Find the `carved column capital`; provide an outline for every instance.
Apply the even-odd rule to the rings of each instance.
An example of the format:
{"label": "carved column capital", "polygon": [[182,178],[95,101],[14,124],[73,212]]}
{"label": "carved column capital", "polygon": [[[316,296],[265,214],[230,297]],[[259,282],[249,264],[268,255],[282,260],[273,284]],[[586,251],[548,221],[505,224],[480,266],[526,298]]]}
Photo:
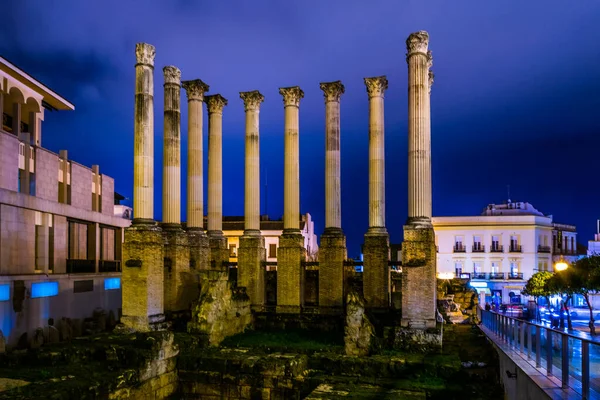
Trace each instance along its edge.
{"label": "carved column capital", "polygon": [[388,81],[386,76],[380,76],[376,77],[364,78],[364,80],[369,98],[376,97],[383,97],[385,92],[388,88]]}
{"label": "carved column capital", "polygon": [[164,79],[165,85],[169,84],[173,84],[179,86],[180,86],[181,80],[181,72],[177,67],[173,66],[165,66],[163,69]]}
{"label": "carved column capital", "polygon": [[209,86],[200,79],[195,80],[183,81],[182,86],[186,91],[188,101],[195,100],[200,101],[204,101],[204,94],[209,91]]}
{"label": "carved column capital", "polygon": [[257,110],[260,108],[260,104],[264,101],[264,96],[257,90],[253,90],[255,91],[240,92],[240,97],[244,103],[245,111],[253,110]]}
{"label": "carved column capital", "polygon": [[433,71],[430,70],[428,74],[429,84],[429,93],[431,93],[431,89],[434,82],[434,75]]}
{"label": "carved column capital", "polygon": [[429,37],[428,33],[425,31],[419,31],[410,34],[406,41],[407,55],[406,53],[407,61],[412,55],[419,54],[423,55],[427,57]]}
{"label": "carved column capital", "polygon": [[326,82],[320,83],[320,89],[324,91],[325,102],[339,102],[341,95],[345,92],[345,88],[341,81],[335,81],[333,82]]}
{"label": "carved column capital", "polygon": [[430,68],[433,66],[433,58],[431,50],[428,50],[427,53],[427,67]]}
{"label": "carved column capital", "polygon": [[144,43],[137,43],[135,48],[136,58],[137,64],[142,64],[147,65],[153,67],[154,65],[155,51],[155,47],[152,45]]}
{"label": "carved column capital", "polygon": [[219,94],[205,96],[205,100],[207,107],[209,113],[222,113],[223,109],[228,103],[227,99]]}
{"label": "carved column capital", "polygon": [[284,106],[292,106],[299,107],[300,99],[304,98],[304,93],[299,86],[294,86],[292,87],[280,88],[279,93],[283,96]]}

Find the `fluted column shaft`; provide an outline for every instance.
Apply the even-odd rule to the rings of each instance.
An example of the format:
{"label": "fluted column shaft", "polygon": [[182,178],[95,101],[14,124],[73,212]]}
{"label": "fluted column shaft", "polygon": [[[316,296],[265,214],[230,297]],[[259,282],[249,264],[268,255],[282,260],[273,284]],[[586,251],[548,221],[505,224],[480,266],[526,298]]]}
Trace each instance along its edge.
{"label": "fluted column shaft", "polygon": [[240,98],[244,101],[246,116],[245,153],[245,234],[260,234],[260,157],[259,134],[259,119],[260,105],[265,97],[257,91],[251,91],[249,92],[240,92]]}
{"label": "fluted column shaft", "polygon": [[203,107],[204,93],[209,90],[209,86],[197,78],[197,80],[185,81],[181,83],[186,92],[188,100],[188,161],[187,194],[187,228],[203,228],[203,216],[204,210],[203,191]]}
{"label": "fluted column shaft", "polygon": [[340,156],[340,98],[345,89],[343,85],[339,80],[335,82],[321,83],[320,88],[324,91],[325,103],[326,136],[325,145],[326,149],[325,166],[325,228],[333,228],[337,230],[341,229],[341,179]]}
{"label": "fluted column shaft", "polygon": [[171,66],[167,66],[163,68],[165,82],[164,85],[164,136],[163,159],[163,223],[168,224],[180,224],[181,212],[180,208],[181,176],[181,168],[180,161],[181,151],[180,128],[180,81],[181,73],[178,68]]}
{"label": "fluted column shaft", "polygon": [[227,100],[220,95],[205,96],[209,115],[208,130],[209,131],[208,138],[208,231],[209,235],[218,235],[222,234],[222,118],[224,105],[227,105]]}
{"label": "fluted column shaft", "polygon": [[370,231],[375,229],[385,230],[385,168],[384,111],[384,94],[388,87],[388,82],[385,76],[365,78],[365,82],[369,98],[369,225]]}
{"label": "fluted column shaft", "polygon": [[154,85],[153,76],[154,68],[155,46],[139,42],[136,46],[136,72],[134,118],[134,194],[133,207],[135,220],[150,220],[154,218],[153,212],[154,182],[154,108],[153,101]]}
{"label": "fluted column shaft", "polygon": [[284,101],[285,116],[284,131],[284,150],[285,154],[284,161],[284,231],[290,232],[299,231],[299,107],[300,99],[304,97],[304,93],[297,85],[296,87],[280,88],[280,94],[282,94]]}
{"label": "fluted column shaft", "polygon": [[429,57],[427,49],[429,39],[426,32],[422,31],[411,35],[407,42],[407,57],[409,81],[408,86],[409,91],[408,102],[408,155],[409,159],[408,168],[409,173],[408,180],[408,217],[409,223],[418,220],[429,225],[432,213],[431,186],[431,150],[429,80]]}

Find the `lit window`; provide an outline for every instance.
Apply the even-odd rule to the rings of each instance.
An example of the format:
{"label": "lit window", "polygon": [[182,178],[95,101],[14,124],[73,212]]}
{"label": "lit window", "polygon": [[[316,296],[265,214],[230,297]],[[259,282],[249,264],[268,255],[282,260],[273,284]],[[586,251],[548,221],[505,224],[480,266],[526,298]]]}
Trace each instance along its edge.
{"label": "lit window", "polygon": [[1,284],[0,287],[0,301],[6,301],[10,299],[10,284]]}
{"label": "lit window", "polygon": [[106,278],[104,281],[104,289],[107,290],[113,290],[120,289],[121,287],[121,282],[120,278],[116,277],[114,278]]}
{"label": "lit window", "polygon": [[58,295],[58,282],[40,282],[38,283],[32,283],[31,292],[31,298],[49,297]]}

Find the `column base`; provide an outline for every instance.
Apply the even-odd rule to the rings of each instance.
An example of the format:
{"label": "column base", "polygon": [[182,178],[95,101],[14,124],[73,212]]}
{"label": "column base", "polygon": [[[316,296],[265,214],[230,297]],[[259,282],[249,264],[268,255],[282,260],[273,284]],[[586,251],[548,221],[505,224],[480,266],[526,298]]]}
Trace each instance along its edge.
{"label": "column base", "polygon": [[321,244],[319,248],[319,308],[342,308],[344,303],[345,283],[344,264],[347,254],[346,243],[346,239],[341,228],[325,228],[324,232],[321,236]]}
{"label": "column base", "polygon": [[390,255],[389,236],[384,228],[369,228],[364,237],[363,260],[364,258],[363,275],[363,292],[365,300],[365,307],[371,309],[389,308],[390,304],[390,270],[389,263]]}
{"label": "column base", "polygon": [[277,275],[277,312],[284,313],[295,313],[300,312],[304,302],[304,272],[303,263],[305,260],[306,252],[303,246],[304,242],[303,236],[297,231],[293,231],[294,233],[285,233],[285,230],[279,241]]}
{"label": "column base", "polygon": [[431,217],[408,217],[405,225],[413,228],[420,229],[432,229]]}
{"label": "column base", "polygon": [[166,225],[163,229],[163,234],[165,243],[164,254],[164,287],[165,305],[164,309],[168,319],[178,314],[184,314],[190,310],[193,302],[197,299],[198,291],[198,286],[194,276],[190,273],[190,250],[188,238],[188,234],[183,230],[179,224],[164,224]]}
{"label": "column base", "polygon": [[251,234],[247,236],[247,230],[240,239],[240,244],[238,256],[238,286],[245,287],[250,300],[250,304],[254,307],[260,307],[264,306],[266,298],[265,275],[264,261],[266,253],[264,245],[264,239],[258,230],[258,235]]}
{"label": "column base", "polygon": [[165,330],[169,329],[169,323],[167,322],[164,314],[158,314],[145,317],[126,316],[122,316],[120,322],[122,326],[119,330],[126,332],[132,330],[136,332],[147,332]]}
{"label": "column base", "polygon": [[436,252],[434,231],[432,227],[426,228],[422,226],[408,225],[404,227],[404,241],[402,245],[402,314],[401,325],[413,329],[428,329],[436,326],[437,292],[436,267]]}
{"label": "column base", "polygon": [[123,316],[121,320],[129,328],[142,331],[151,329],[149,324],[160,319],[164,312],[164,250],[163,231],[154,221],[134,224],[125,230],[123,247],[122,294],[122,308]]}

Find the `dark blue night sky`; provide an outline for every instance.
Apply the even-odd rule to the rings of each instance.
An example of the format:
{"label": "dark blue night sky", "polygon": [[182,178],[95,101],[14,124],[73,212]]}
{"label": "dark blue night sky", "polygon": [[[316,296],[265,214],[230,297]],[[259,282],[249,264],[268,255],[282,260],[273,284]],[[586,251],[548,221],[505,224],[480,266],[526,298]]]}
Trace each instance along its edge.
{"label": "dark blue night sky", "polygon": [[[599,216],[598,153],[600,146],[600,2],[588,0],[568,1],[419,1],[413,0],[183,1],[45,1],[19,0],[5,6],[0,29],[0,53],[74,103],[75,112],[47,112],[43,132],[44,146],[54,151],[68,148],[70,158],[85,165],[99,164],[102,172],[115,178],[117,191],[131,198],[133,174],[134,43],[147,42],[156,46],[155,92],[156,218],[161,219],[162,97],[162,66],[174,65],[182,69],[182,79],[201,79],[210,85],[210,94],[220,93],[230,101],[224,112],[224,215],[243,215],[244,111],[238,92],[259,89],[266,98],[261,110],[262,213],[268,196],[268,215],[279,219],[283,211],[283,103],[277,87],[299,85],[306,93],[300,107],[301,179],[301,212],[311,212],[321,233],[324,222],[324,101],[318,82],[340,80],[347,86],[342,99],[342,226],[348,238],[349,256],[357,256],[368,224],[368,99],[362,78],[386,74],[390,82],[386,97],[386,164],[387,226],[393,242],[400,242],[407,211],[407,66],[405,60],[405,38],[413,31],[428,30],[434,59],[435,82],[432,92],[433,215],[477,215],[488,203],[506,201],[508,184],[513,201],[527,201],[559,222],[577,225],[580,243],[591,239]],[[182,165],[186,165],[187,112],[185,94],[182,90]],[[268,174],[268,194],[263,188]]]}

